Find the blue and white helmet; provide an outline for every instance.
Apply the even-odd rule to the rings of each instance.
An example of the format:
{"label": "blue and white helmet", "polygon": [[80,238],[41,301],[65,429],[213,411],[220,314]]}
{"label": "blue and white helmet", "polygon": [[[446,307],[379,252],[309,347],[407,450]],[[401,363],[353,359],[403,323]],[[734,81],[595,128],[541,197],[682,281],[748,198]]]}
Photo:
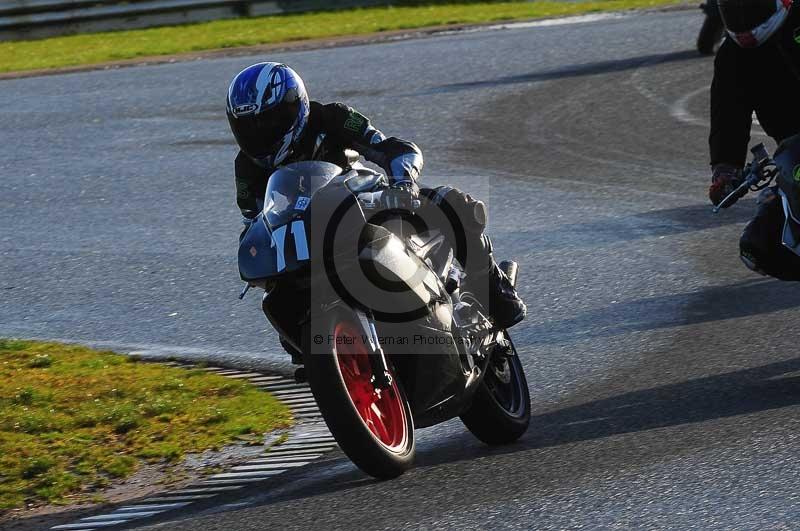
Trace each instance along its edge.
{"label": "blue and white helmet", "polygon": [[235,76],[229,88],[227,100],[227,114],[231,129],[241,150],[258,164],[270,169],[278,166],[291,155],[297,142],[307,125],[310,109],[308,96],[303,81],[296,72],[284,64],[268,62],[251,65]]}

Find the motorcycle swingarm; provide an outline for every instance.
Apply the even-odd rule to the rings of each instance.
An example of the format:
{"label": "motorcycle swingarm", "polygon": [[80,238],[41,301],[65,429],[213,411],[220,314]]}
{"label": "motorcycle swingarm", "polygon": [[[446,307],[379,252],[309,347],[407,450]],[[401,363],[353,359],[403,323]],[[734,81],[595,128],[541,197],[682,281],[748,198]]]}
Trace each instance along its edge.
{"label": "motorcycle swingarm", "polygon": [[489,354],[480,359],[476,360],[476,364],[468,377],[465,389],[465,396],[471,397],[477,389],[480,384],[487,373],[489,365],[498,354],[495,349],[502,348],[507,351],[501,354],[508,356],[510,351],[512,354],[514,349],[510,348],[510,343],[505,340],[501,343],[498,338],[503,332],[495,330],[491,334],[495,337],[490,343],[484,346],[484,348],[491,348]]}

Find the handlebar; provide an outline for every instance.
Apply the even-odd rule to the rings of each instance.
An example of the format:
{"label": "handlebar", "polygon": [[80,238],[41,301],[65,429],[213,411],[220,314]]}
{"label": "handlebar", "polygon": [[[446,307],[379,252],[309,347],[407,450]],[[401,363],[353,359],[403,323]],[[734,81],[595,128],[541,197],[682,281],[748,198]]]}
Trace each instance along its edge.
{"label": "handlebar", "polygon": [[765,188],[774,178],[778,174],[778,169],[774,168],[775,164],[763,143],[759,143],[750,150],[753,155],[753,161],[747,165],[744,172],[743,181],[738,187],[713,208],[713,213],[718,213],[721,209],[726,208],[737,201],[752,190],[756,191]]}

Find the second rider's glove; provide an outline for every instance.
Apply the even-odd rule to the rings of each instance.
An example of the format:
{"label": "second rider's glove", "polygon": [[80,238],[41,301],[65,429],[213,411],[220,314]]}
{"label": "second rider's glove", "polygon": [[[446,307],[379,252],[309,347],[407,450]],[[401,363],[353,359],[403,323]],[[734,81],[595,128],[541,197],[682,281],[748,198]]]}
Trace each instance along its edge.
{"label": "second rider's glove", "polygon": [[[709,197],[711,201],[715,206],[719,205],[722,201],[740,185],[742,181],[742,174],[740,170],[731,165],[725,164],[714,165],[712,177],[712,183],[709,189]],[[733,205],[736,201],[736,199],[726,206],[726,208]]]}
{"label": "second rider's glove", "polygon": [[381,196],[382,205],[385,209],[392,210],[413,211],[419,206],[419,188],[413,180],[407,181],[400,181],[392,184],[384,190]]}

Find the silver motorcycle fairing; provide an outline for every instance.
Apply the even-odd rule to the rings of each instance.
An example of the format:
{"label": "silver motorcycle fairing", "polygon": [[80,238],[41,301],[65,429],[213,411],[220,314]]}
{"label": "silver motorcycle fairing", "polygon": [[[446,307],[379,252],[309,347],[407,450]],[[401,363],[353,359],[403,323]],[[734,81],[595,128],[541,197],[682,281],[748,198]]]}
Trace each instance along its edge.
{"label": "silver motorcycle fairing", "polygon": [[796,255],[800,256],[800,135],[795,135],[784,140],[779,146],[774,155],[774,161],[780,171],[778,177],[778,186],[785,216],[785,221],[782,233],[782,243]]}
{"label": "silver motorcycle fairing", "polygon": [[800,220],[796,217],[792,211],[790,203],[784,191],[779,189],[779,195],[780,195],[785,216],[785,220],[782,232],[782,243],[795,254],[800,256]]}

